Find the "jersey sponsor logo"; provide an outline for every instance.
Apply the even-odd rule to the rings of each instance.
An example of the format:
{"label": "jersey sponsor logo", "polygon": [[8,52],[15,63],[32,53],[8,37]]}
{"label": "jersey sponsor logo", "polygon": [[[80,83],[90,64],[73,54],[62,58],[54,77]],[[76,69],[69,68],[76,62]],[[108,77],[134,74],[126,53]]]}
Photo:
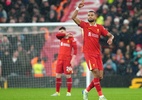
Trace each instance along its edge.
{"label": "jersey sponsor logo", "polygon": [[61,42],[61,46],[71,47],[70,46],[70,44]]}
{"label": "jersey sponsor logo", "polygon": [[99,36],[100,35],[96,34],[90,32],[89,31],[88,36],[91,37],[99,38]]}
{"label": "jersey sponsor logo", "polygon": [[133,78],[131,82],[131,86],[128,88],[138,88],[142,87],[142,78]]}

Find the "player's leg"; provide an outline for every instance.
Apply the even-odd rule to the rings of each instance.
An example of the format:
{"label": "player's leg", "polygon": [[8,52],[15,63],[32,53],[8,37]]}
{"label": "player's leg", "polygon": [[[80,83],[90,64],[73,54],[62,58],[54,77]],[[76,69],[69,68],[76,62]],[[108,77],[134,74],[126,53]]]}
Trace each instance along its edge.
{"label": "player's leg", "polygon": [[72,84],[72,79],[71,74],[67,74],[69,75],[66,75],[66,80],[67,92],[66,96],[71,96],[71,92]]}
{"label": "player's leg", "polygon": [[[94,89],[94,80],[92,80],[88,87],[84,90],[82,92],[83,96],[83,100],[88,100],[88,93],[93,87]],[[85,55],[85,57],[88,67],[89,70],[92,70],[93,67],[91,67],[95,65],[91,63],[92,61],[92,60],[89,55]]]}
{"label": "player's leg", "polygon": [[[99,70],[95,68],[95,69],[94,69],[91,71],[93,74],[94,75],[94,79],[93,79],[91,84],[93,83],[95,88],[96,88],[96,90],[99,96],[99,100],[106,100],[102,92],[101,85],[100,85],[100,73]],[[86,89],[87,92],[89,91]],[[88,87],[87,88],[88,88]]]}
{"label": "player's leg", "polygon": [[101,76],[99,69],[98,65],[99,67],[101,65],[102,68],[102,61],[101,63],[100,59],[97,59],[99,58],[91,55],[91,56],[86,55],[88,56],[85,56],[88,66],[89,70],[91,70],[92,74],[93,72],[94,78],[90,84],[83,92],[84,93],[83,98],[84,100],[88,100],[88,99],[87,95],[88,97],[87,93],[94,87],[95,87],[99,96],[100,97],[104,97],[102,93],[100,82],[100,74]]}
{"label": "player's leg", "polygon": [[[102,78],[103,80],[103,68],[104,70],[103,65],[102,58],[100,56],[97,61],[98,68],[99,72],[99,82]],[[107,100],[104,96],[102,92],[102,89],[100,93],[100,95],[98,92],[99,98],[99,100]],[[101,88],[101,85],[100,86]],[[96,89],[97,89],[97,88],[96,87]]]}
{"label": "player's leg", "polygon": [[71,75],[73,72],[72,65],[71,67],[70,60],[66,61],[64,63],[64,72],[66,76],[66,80],[67,92],[66,96],[71,96],[71,92],[72,84],[72,79]]}
{"label": "player's leg", "polygon": [[56,69],[56,82],[55,80],[56,88],[56,93],[55,93],[50,96],[60,96],[60,89],[62,81],[61,78],[63,71],[63,67],[62,69],[63,65],[63,61],[62,60],[58,60],[57,62]]}

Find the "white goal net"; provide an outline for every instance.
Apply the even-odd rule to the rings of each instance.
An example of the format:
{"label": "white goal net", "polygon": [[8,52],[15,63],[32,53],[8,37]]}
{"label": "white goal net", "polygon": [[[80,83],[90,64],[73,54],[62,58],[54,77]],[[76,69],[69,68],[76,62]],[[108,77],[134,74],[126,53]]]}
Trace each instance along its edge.
{"label": "white goal net", "polygon": [[[66,27],[68,32],[71,32],[76,39],[77,40],[78,50],[77,58],[75,64],[75,66],[73,66],[74,72],[72,76],[73,76],[73,86],[76,87],[82,87],[86,86],[86,73],[87,69],[86,64],[82,51],[82,32],[80,28],[76,25],[73,23],[22,23],[16,24],[0,24],[0,58],[1,78],[1,87],[50,87],[54,87],[55,85],[55,73],[56,59],[58,55],[59,44],[59,40],[55,37],[56,32],[58,32],[59,27],[64,26]],[[37,62],[40,57],[41,63],[44,67],[38,69],[34,69],[34,66]],[[42,74],[35,74],[35,71],[41,71],[42,69]],[[89,82],[90,78],[89,81],[87,78],[88,82]]]}

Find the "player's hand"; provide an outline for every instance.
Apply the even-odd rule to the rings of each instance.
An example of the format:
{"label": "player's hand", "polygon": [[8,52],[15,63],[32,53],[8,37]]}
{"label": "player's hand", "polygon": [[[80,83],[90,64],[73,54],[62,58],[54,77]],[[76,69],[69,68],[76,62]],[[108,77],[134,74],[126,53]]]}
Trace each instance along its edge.
{"label": "player's hand", "polygon": [[70,63],[71,63],[71,66],[75,66],[76,55],[73,55]]}
{"label": "player's hand", "polygon": [[112,44],[113,40],[114,39],[108,39],[107,43],[110,45]]}
{"label": "player's hand", "polygon": [[82,8],[84,5],[84,0],[81,1],[83,2],[79,3],[78,8]]}
{"label": "player's hand", "polygon": [[67,35],[65,36],[69,37],[73,37],[74,36],[70,33],[66,33]]}

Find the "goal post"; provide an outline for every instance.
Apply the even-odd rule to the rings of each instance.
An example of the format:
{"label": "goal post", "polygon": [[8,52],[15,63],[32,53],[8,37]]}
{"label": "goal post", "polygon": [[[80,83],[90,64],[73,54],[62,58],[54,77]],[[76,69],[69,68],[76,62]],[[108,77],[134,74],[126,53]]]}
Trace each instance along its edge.
{"label": "goal post", "polygon": [[[58,23],[6,23],[0,24],[0,51],[4,53],[4,55],[2,55],[0,60],[2,61],[2,75],[5,79],[9,79],[10,80],[6,81],[9,86],[7,87],[17,87],[15,86],[22,87],[31,87],[31,82],[34,86],[32,87],[43,87],[47,86],[47,84],[43,86],[40,82],[36,84],[32,82],[31,78],[35,77],[33,71],[33,65],[35,62],[37,57],[41,57],[43,61],[45,74],[44,75],[43,79],[47,77],[48,77],[47,81],[50,86],[52,87],[54,83],[53,82],[52,78],[55,78],[55,68],[54,61],[57,59],[55,58],[58,53],[59,45],[59,40],[55,38],[55,35],[58,31],[59,27],[64,26],[65,26],[68,32],[72,33],[75,38],[76,38],[78,47],[78,52],[77,57],[74,68],[74,72],[73,76],[75,80],[73,84],[74,84],[75,87],[81,86],[79,84],[83,84],[82,86],[88,86],[90,82],[90,78],[91,76],[90,72],[87,67],[87,63],[84,67],[84,60],[81,60],[85,57],[84,56],[82,52],[82,42],[83,44],[82,35],[82,29],[78,27],[75,23],[69,22],[62,22]],[[20,80],[27,82],[26,84],[22,86],[22,82],[20,85]],[[35,82],[38,78],[40,81],[39,77],[35,79],[34,80]],[[84,76],[83,73],[87,73]],[[13,77],[17,77],[14,80]],[[23,79],[19,79],[19,77],[21,78]],[[76,80],[78,79],[79,81]]]}

